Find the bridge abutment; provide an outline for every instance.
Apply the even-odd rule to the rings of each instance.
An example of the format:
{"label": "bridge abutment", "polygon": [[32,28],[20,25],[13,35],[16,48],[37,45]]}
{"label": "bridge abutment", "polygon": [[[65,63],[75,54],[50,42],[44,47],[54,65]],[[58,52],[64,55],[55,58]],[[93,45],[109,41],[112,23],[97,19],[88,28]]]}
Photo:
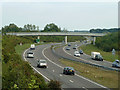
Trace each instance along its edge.
{"label": "bridge abutment", "polygon": [[93,45],[95,45],[96,37],[93,37]]}
{"label": "bridge abutment", "polygon": [[67,36],[65,36],[65,44],[67,44]]}

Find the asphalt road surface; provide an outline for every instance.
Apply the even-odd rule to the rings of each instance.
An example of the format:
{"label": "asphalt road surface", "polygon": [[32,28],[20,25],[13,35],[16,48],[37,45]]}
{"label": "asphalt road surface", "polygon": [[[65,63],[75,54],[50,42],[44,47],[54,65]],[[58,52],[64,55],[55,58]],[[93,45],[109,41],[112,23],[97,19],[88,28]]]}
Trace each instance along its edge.
{"label": "asphalt road surface", "polygon": [[[66,67],[59,62],[59,58],[53,54],[50,48],[51,44],[44,44],[46,45],[42,45],[36,46],[35,50],[31,50],[34,52],[34,58],[28,58],[26,57],[27,53],[30,50],[28,49],[24,52],[23,56],[26,62],[27,61],[28,61],[33,69],[44,77],[46,81],[50,81],[52,78],[52,80],[56,80],[60,81],[62,88],[77,88],[81,89],[80,88],[84,90],[88,90],[90,88],[93,90],[93,89],[96,90],[96,88],[102,88],[102,90],[103,90],[103,87],[106,90],[107,88],[102,85],[99,84],[88,79],[77,74],[73,75],[64,75],[63,72],[63,68]],[[48,68],[44,69],[46,68],[38,68],[37,65],[37,59],[43,59],[47,60]]]}
{"label": "asphalt road surface", "polygon": [[[55,49],[55,52],[60,55],[66,57],[73,59],[77,61],[81,61],[79,60],[83,61],[94,64],[99,65],[100,65],[112,68],[117,69],[119,68],[116,68],[112,67],[112,62],[104,61],[106,60],[101,61],[93,60],[91,57],[91,56],[84,54],[86,53],[82,54],[80,55],[82,56],[78,57],[74,56],[74,52],[77,50],[72,48],[76,46],[75,45],[76,43],[72,43],[71,46],[67,46],[58,48]],[[77,45],[80,46],[86,43],[77,43]],[[70,47],[70,50],[66,50],[67,47]],[[84,51],[83,50],[83,52],[84,52]]]}

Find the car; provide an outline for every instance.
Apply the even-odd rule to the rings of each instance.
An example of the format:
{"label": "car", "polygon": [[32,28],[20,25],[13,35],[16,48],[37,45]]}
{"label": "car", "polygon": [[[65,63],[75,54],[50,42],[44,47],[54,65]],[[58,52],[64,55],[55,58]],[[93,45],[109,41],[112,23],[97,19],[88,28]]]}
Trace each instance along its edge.
{"label": "car", "polygon": [[77,47],[77,44],[75,44],[75,47]]}
{"label": "car", "polygon": [[31,50],[35,50],[35,44],[31,44],[30,50],[31,48]]}
{"label": "car", "polygon": [[112,67],[120,68],[120,61],[119,60],[115,60],[112,64]]}
{"label": "car", "polygon": [[34,53],[30,51],[30,52],[27,53],[27,58],[34,58]]}
{"label": "car", "polygon": [[69,46],[68,48],[67,46],[66,50],[70,50]]}
{"label": "car", "polygon": [[47,68],[47,61],[42,59],[41,59],[39,61],[38,59],[37,67],[42,67]]}
{"label": "car", "polygon": [[71,46],[71,44],[68,44],[68,46]]}
{"label": "car", "polygon": [[70,67],[65,67],[63,70],[63,74],[67,75],[68,74],[75,75],[75,71],[74,68]]}
{"label": "car", "polygon": [[78,52],[81,54],[83,54],[83,51],[81,50]]}
{"label": "car", "polygon": [[74,56],[80,57],[80,53],[77,51],[75,51],[74,54]]}
{"label": "car", "polygon": [[73,49],[77,49],[77,47],[73,47]]}

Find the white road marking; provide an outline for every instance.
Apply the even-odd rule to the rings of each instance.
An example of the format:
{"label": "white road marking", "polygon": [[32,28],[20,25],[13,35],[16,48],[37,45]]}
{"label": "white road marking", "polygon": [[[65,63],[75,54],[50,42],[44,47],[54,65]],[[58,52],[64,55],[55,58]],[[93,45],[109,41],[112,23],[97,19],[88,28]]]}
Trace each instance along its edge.
{"label": "white road marking", "polygon": [[82,86],[83,89],[88,90],[87,88],[83,87]]}
{"label": "white road marking", "polygon": [[75,81],[70,80],[69,81],[73,83]]}
{"label": "white road marking", "polygon": [[[69,55],[78,59],[80,59],[84,61],[86,61],[86,60],[79,57],[74,56],[66,51],[65,52],[65,47],[63,47],[63,51]],[[90,61],[89,62],[93,64],[100,65],[95,63],[94,63]]]}
{"label": "white road marking", "polygon": [[53,70],[52,70],[53,72],[55,71]]}
{"label": "white road marking", "polygon": [[[84,77],[77,74],[74,74],[77,76],[85,80],[97,85],[103,88],[109,89],[108,88],[95,82],[88,79]],[[49,61],[59,67],[63,69],[64,67],[61,66],[55,63],[48,58],[46,57],[44,53],[45,49],[50,48],[48,47],[47,47],[43,49],[42,52],[43,56]]]}
{"label": "white road marking", "polygon": [[[32,68],[38,73],[43,76],[46,80],[50,81],[50,79],[49,79],[44,75],[41,73],[36,69],[29,63]],[[27,61],[26,57],[25,59],[25,54],[28,49],[29,51],[29,48],[25,50],[23,54],[24,60]]]}
{"label": "white road marking", "polygon": [[59,75],[62,76],[62,74]]}

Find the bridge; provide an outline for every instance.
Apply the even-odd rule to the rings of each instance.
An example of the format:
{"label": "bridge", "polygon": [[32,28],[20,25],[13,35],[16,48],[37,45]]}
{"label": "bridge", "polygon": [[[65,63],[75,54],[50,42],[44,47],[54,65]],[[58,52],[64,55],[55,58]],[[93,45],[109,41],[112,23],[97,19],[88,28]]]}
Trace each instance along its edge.
{"label": "bridge", "polygon": [[93,37],[93,44],[95,44],[96,37],[101,37],[107,35],[104,33],[93,33],[79,32],[20,32],[18,33],[6,33],[6,35],[10,35],[21,36],[65,36],[65,42],[67,45],[67,36],[88,36]]}

